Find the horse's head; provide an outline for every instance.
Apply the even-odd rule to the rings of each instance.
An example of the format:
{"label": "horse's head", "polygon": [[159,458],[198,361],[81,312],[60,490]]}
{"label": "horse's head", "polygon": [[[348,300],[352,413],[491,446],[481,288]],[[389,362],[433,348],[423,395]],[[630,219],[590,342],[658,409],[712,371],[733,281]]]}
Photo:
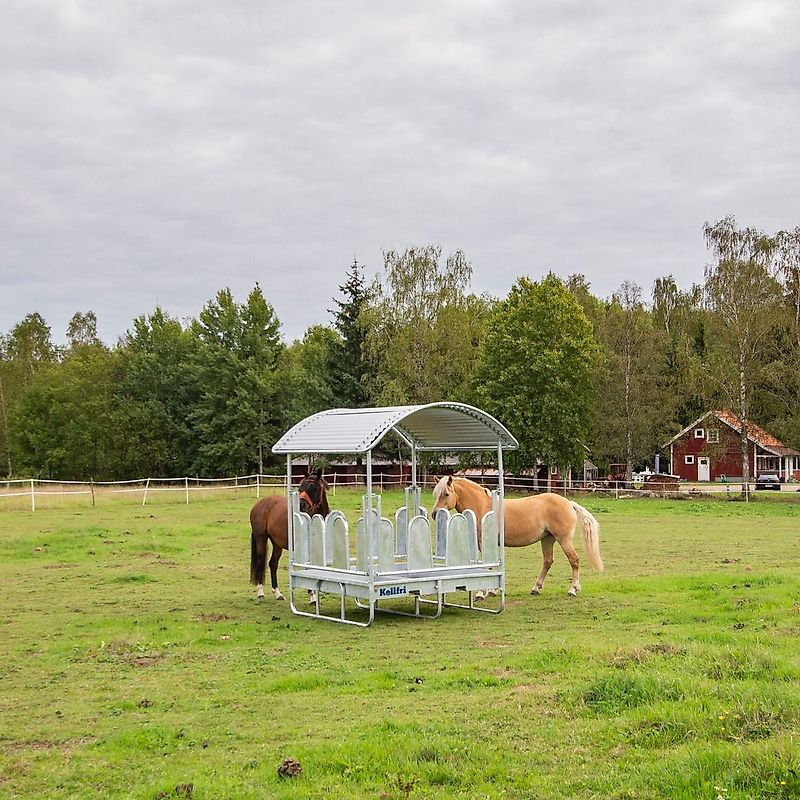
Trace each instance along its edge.
{"label": "horse's head", "polygon": [[451,510],[455,508],[458,501],[458,497],[452,476],[445,476],[438,480],[434,488],[433,492],[435,504],[431,514],[434,515],[440,509],[444,508]]}
{"label": "horse's head", "polygon": [[327,499],[326,490],[327,484],[322,475],[322,470],[318,469],[314,475],[309,474],[304,477],[298,488],[300,504],[300,510],[311,515],[320,514],[326,517],[330,511]]}

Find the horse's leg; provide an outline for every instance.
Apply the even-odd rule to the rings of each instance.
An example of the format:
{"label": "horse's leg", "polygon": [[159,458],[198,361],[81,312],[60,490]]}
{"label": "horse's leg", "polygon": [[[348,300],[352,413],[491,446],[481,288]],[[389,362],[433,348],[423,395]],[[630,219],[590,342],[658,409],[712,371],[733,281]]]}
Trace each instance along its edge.
{"label": "horse's leg", "polygon": [[277,600],[281,600],[285,599],[278,587],[277,575],[278,565],[283,550],[273,540],[272,545],[272,553],[269,562],[271,581],[271,586],[274,597]]}
{"label": "horse's leg", "polygon": [[555,540],[551,533],[547,533],[541,541],[543,564],[539,575],[534,586],[531,591],[531,595],[540,595],[544,581],[554,561],[553,551]]}
{"label": "horse's leg", "polygon": [[568,596],[576,596],[581,589],[579,578],[579,560],[577,552],[574,547],[572,541],[572,535],[568,538],[560,542],[562,548],[570,563],[572,570],[571,586],[568,592]]}
{"label": "horse's leg", "polygon": [[266,546],[267,540],[266,536],[259,536],[254,531],[251,535],[251,583],[257,585],[257,599],[264,599],[264,590],[263,585],[266,568]]}

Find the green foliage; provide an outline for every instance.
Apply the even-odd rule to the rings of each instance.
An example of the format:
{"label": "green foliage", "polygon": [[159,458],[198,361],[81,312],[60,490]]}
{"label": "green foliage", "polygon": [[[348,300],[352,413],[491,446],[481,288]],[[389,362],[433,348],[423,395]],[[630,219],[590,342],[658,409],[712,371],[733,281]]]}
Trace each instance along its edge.
{"label": "green foliage", "polygon": [[12,418],[14,411],[37,374],[51,366],[56,360],[57,352],[52,343],[50,329],[39,313],[30,313],[13,327],[7,336],[0,336],[0,458],[0,469],[10,475],[15,471],[13,451],[14,424]]}
{"label": "green foliage", "polygon": [[199,398],[188,416],[198,443],[192,470],[205,475],[232,474],[254,468],[262,469],[266,452],[285,427],[284,405],[279,370],[283,349],[279,334],[279,322],[272,307],[265,299],[257,283],[244,304],[236,304],[229,289],[222,290],[203,309],[190,328],[197,343],[193,368]]}
{"label": "green foliage", "polygon": [[67,330],[67,339],[71,350],[84,346],[97,346],[102,344],[99,339],[97,333],[97,321],[96,314],[91,310],[87,312],[76,312],[70,320]]}
{"label": "green foliage", "polygon": [[583,464],[583,445],[589,433],[590,373],[597,351],[590,324],[577,301],[556,276],[551,274],[538,283],[525,278],[519,279],[506,299],[497,304],[488,324],[485,339],[479,351],[474,378],[474,390],[480,405],[505,423],[520,442],[520,450],[509,453],[508,462],[510,469],[524,470],[534,466],[538,461],[563,466]]}
{"label": "green foliage", "polygon": [[747,424],[751,417],[753,387],[767,354],[771,350],[776,314],[780,301],[780,288],[775,276],[774,263],[776,240],[753,228],[739,229],[733,216],[729,216],[713,225],[705,224],[704,231],[706,242],[718,260],[706,270],[706,293],[712,312],[709,317],[712,333],[708,355],[709,377],[718,387],[726,403],[742,421],[741,445],[743,478],[747,481],[750,473],[747,438]]}
{"label": "green foliage", "polygon": [[[588,440],[593,456],[601,463],[622,461],[628,464],[628,473],[652,458],[662,442],[674,432],[675,418],[668,412],[675,407],[676,394],[662,391],[660,380],[665,373],[663,358],[663,336],[653,328],[653,318],[644,308],[639,287],[627,281],[597,315],[595,333],[600,346],[600,356],[594,364],[592,379],[595,390],[593,399],[591,432]],[[658,407],[660,414],[652,413]]]}
{"label": "green foliage", "polygon": [[332,342],[325,370],[318,373],[320,377],[326,377],[330,384],[330,391],[336,399],[332,405],[336,407],[358,408],[366,405],[367,387],[374,379],[371,373],[371,364],[367,357],[367,323],[365,315],[369,307],[371,294],[366,284],[362,268],[355,259],[348,271],[345,283],[338,288],[343,294],[343,300],[334,299],[336,309],[332,312],[334,319],[334,327],[340,338]]}
{"label": "green foliage", "polygon": [[116,457],[124,443],[116,439],[117,430],[114,397],[118,379],[115,357],[101,345],[83,345],[73,350],[57,367],[37,373],[11,416],[12,448],[17,469],[45,478],[56,477],[69,480],[110,479],[119,474],[120,464]]}
{"label": "green foliage", "polygon": [[348,399],[336,393],[341,386],[337,378],[336,368],[343,343],[341,337],[332,329],[322,326],[313,326],[308,328],[302,342],[296,342],[287,349],[285,360],[285,374],[287,383],[286,400],[286,425],[292,425],[314,413],[334,407],[340,407]]}
{"label": "green foliage", "polygon": [[441,264],[441,246],[431,245],[421,248],[410,248],[403,252],[389,251],[384,254],[384,281],[377,280],[372,291],[373,301],[362,316],[367,332],[366,346],[372,365],[373,382],[370,393],[375,405],[389,405],[463,399],[467,393],[474,361],[474,351],[481,341],[487,305],[485,301],[467,293],[473,269],[460,250],[453,253]]}
{"label": "green foliage", "polygon": [[138,317],[123,339],[116,353],[121,365],[118,392],[120,434],[126,444],[120,455],[121,477],[137,477],[153,473],[165,476],[187,475],[195,458],[197,443],[188,419],[199,395],[199,390],[195,385],[193,365],[196,351],[196,341],[188,330],[158,307],[151,315]]}

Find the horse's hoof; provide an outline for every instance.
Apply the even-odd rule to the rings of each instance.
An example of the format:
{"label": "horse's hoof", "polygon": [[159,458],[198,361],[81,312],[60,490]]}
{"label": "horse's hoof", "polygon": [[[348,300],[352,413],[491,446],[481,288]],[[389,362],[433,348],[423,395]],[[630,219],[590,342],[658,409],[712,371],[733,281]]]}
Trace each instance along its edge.
{"label": "horse's hoof", "polygon": [[492,589],[488,590],[487,595],[489,597],[496,597],[499,593],[495,590]]}
{"label": "horse's hoof", "polygon": [[567,592],[567,596],[570,597],[577,597],[578,591],[573,588]]}
{"label": "horse's hoof", "polygon": [[530,595],[537,596],[541,594],[541,589],[535,587],[531,589],[530,594]]}
{"label": "horse's hoof", "polygon": [[278,601],[282,601],[286,599],[280,591],[276,591],[274,594],[274,599]]}
{"label": "horse's hoof", "polygon": [[474,599],[475,602],[482,602],[485,598],[485,594],[481,591],[480,591],[475,594]]}

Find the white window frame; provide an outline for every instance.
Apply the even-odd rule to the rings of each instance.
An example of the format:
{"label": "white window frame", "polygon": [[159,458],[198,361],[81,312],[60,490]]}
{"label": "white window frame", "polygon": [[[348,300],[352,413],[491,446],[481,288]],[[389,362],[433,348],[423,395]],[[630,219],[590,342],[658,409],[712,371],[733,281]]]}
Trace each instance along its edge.
{"label": "white window frame", "polygon": [[558,466],[551,466],[550,469],[550,474],[553,475],[557,475],[558,473]]}
{"label": "white window frame", "polygon": [[688,465],[693,465],[695,462],[695,456],[693,455],[685,455],[685,464]]}
{"label": "white window frame", "polygon": [[719,443],[719,431],[718,427],[713,429],[708,429],[707,433],[706,440],[709,444],[715,444]]}
{"label": "white window frame", "polygon": [[705,429],[701,428],[698,428],[694,429],[694,438],[697,439],[704,439],[705,437]]}

